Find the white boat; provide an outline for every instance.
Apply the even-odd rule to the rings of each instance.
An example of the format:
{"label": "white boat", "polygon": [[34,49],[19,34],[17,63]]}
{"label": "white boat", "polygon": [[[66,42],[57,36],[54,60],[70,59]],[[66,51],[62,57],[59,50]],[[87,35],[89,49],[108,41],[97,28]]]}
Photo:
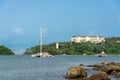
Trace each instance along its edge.
{"label": "white boat", "polygon": [[37,54],[34,54],[30,56],[32,57],[36,57],[40,55],[38,52]]}
{"label": "white boat", "polygon": [[99,57],[104,57],[108,55],[104,54],[106,53],[102,51],[102,52],[96,55]]}
{"label": "white boat", "polygon": [[43,53],[39,53],[31,55],[31,57],[41,57],[45,58],[49,57],[53,57],[55,56],[51,55],[47,52],[41,52]]}
{"label": "white boat", "polygon": [[46,51],[42,51],[42,37],[43,31],[41,27],[40,36],[40,53],[34,54],[30,56],[33,57],[41,57],[44,58],[53,57],[55,56],[51,55]]}

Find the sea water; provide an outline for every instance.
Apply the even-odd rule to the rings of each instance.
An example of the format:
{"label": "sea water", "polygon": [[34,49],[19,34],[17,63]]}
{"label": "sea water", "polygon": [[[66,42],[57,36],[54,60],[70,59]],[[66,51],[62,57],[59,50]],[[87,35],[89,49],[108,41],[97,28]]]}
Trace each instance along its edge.
{"label": "sea water", "polygon": [[[67,71],[70,66],[79,66],[80,64],[84,64],[85,66],[91,64],[101,64],[102,61],[105,60],[108,62],[114,62],[112,61],[119,63],[120,59],[120,56],[114,56],[100,57],[102,58],[95,56],[56,56],[52,58],[33,58],[29,56],[21,55],[22,56],[18,55],[20,56],[0,56],[0,80],[67,80],[64,77]],[[89,72],[88,75],[90,76],[92,73],[93,72]],[[112,80],[116,80],[115,78],[111,77]],[[88,68],[87,66],[86,68]]]}

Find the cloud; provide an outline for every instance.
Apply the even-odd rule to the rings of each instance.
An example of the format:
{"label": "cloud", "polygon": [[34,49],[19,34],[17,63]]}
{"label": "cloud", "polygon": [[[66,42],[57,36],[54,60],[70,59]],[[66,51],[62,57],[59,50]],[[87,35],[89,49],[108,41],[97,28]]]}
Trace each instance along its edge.
{"label": "cloud", "polygon": [[25,33],[23,29],[19,27],[17,27],[13,29],[13,32],[17,35],[23,35]]}
{"label": "cloud", "polygon": [[[21,27],[14,27],[14,28],[11,28],[11,29],[9,28],[9,29],[2,29],[0,30],[0,39],[1,41],[12,40],[14,39],[16,40],[15,38],[15,35],[16,37],[19,38],[19,36],[24,35],[25,34],[25,31]],[[5,30],[6,30],[6,31]],[[5,32],[4,32],[5,31]],[[14,36],[14,37],[13,37]]]}

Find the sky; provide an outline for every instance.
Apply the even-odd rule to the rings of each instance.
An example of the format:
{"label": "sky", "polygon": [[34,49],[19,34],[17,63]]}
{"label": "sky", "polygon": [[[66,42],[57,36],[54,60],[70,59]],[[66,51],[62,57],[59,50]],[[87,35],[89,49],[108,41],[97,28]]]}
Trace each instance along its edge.
{"label": "sky", "polygon": [[32,47],[39,44],[40,32],[40,27],[44,28],[45,30],[43,34],[43,44],[47,44],[55,42],[59,42],[70,41],[70,38],[75,35],[80,36],[95,36],[114,37],[120,37],[120,0],[0,0],[0,45],[4,45],[9,48],[13,50],[16,54],[20,54],[25,50],[28,48]]}

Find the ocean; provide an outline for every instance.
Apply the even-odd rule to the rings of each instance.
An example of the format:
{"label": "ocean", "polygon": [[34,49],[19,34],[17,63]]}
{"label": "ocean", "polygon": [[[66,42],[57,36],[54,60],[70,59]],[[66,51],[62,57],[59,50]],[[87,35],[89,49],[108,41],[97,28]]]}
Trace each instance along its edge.
{"label": "ocean", "polygon": [[[106,60],[108,62],[115,62],[120,63],[120,56],[114,56],[100,57],[102,58],[95,56],[56,56],[52,58],[33,58],[29,56],[23,55],[16,55],[12,56],[0,56],[0,80],[68,80],[64,78],[65,75],[67,71],[70,66],[79,66],[80,64],[84,64],[86,66],[90,64],[101,64],[102,61]],[[90,76],[92,73],[93,72],[89,72],[88,75]],[[116,80],[116,79],[110,76],[112,80]],[[90,67],[86,67],[84,68],[88,68]]]}

